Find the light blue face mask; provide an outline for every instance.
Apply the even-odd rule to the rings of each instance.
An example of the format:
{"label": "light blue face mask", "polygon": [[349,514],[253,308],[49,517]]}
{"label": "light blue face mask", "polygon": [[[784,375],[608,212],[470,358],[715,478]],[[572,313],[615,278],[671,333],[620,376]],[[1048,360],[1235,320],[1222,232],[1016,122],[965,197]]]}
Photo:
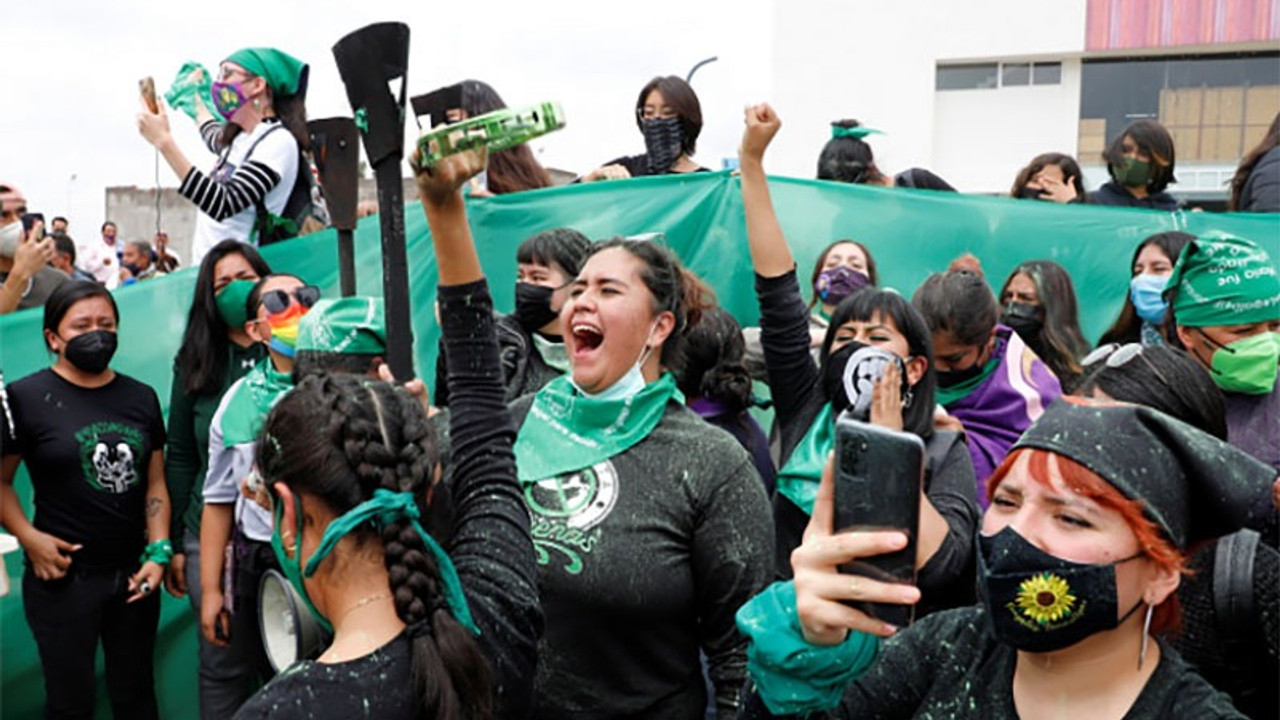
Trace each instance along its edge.
{"label": "light blue face mask", "polygon": [[[291,559],[286,555],[280,533],[283,503],[277,497],[271,544],[275,555],[286,577],[316,619],[327,631],[332,632],[332,625],[316,608],[309,597],[303,580],[314,575],[319,565],[343,537],[362,524],[370,521],[380,530],[388,524],[408,518],[436,562],[441,577],[445,598],[451,613],[457,621],[475,635],[481,634],[472,618],[455,568],[449,556],[422,527],[419,522],[420,512],[411,492],[396,493],[385,489],[377,489],[373,497],[332,521],[326,529],[315,553],[303,568],[297,545]],[[300,499],[295,496],[297,525],[294,536],[300,544],[302,534],[302,512]]]}
{"label": "light blue face mask", "polygon": [[1168,282],[1168,276],[1145,274],[1135,275],[1131,280],[1130,289],[1130,298],[1139,317],[1146,322],[1153,325],[1159,325],[1163,322],[1168,306],[1161,296]]}
{"label": "light blue face mask", "polygon": [[612,385],[599,393],[593,394],[584,390],[575,383],[570,372],[570,381],[582,395],[599,400],[625,400],[636,395],[645,388],[646,383],[642,370],[644,364],[652,353],[653,349],[648,343],[657,324],[656,319],[651,327],[640,356],[630,369]]}

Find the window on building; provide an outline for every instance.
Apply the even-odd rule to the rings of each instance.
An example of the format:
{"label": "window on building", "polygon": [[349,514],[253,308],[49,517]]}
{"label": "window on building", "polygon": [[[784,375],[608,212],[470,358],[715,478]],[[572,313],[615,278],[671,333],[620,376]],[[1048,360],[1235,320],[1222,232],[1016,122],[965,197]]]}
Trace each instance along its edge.
{"label": "window on building", "polygon": [[998,63],[985,63],[981,64],[952,65],[936,67],[936,90],[958,90],[996,88],[998,84]]}
{"label": "window on building", "polygon": [[1031,63],[1001,63],[1001,87],[1018,86],[1025,86],[1030,84],[1031,78]]}
{"label": "window on building", "polygon": [[1235,165],[1243,154],[1257,144],[1280,109],[1280,53],[1255,53],[1224,56],[1113,60],[1087,62],[1083,64],[1078,154],[1082,165],[1104,165],[1101,154],[1108,142],[1128,124],[1142,118],[1156,119],[1168,128],[1174,139],[1178,164]]}
{"label": "window on building", "polygon": [[1039,62],[1032,65],[1032,84],[1037,85],[1055,85],[1061,83],[1061,62]]}

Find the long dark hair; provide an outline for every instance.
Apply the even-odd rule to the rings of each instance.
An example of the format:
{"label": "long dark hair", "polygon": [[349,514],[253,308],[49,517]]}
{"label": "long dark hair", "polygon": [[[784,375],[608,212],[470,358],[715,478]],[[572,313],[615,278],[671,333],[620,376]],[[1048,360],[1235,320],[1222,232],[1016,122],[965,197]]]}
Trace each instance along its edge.
{"label": "long dark hair", "polygon": [[[414,398],[388,384],[348,375],[320,375],[305,379],[270,411],[262,431],[271,441],[257,443],[257,463],[268,480],[285,482],[296,495],[304,493],[319,499],[337,516],[372,498],[376,489],[412,493],[422,510],[439,453],[424,411]],[[453,617],[446,604],[439,567],[409,520],[399,519],[378,530],[369,522],[350,533],[358,548],[380,542],[398,617],[409,626],[411,649],[411,684],[422,717],[473,720],[493,717],[493,681],[488,662],[471,634]]]}
{"label": "long dark hair", "polygon": [[1012,271],[1000,291],[999,296],[1002,302],[1011,281],[1017,274],[1024,274],[1031,280],[1044,313],[1044,319],[1040,336],[1049,357],[1042,358],[1058,378],[1066,381],[1079,375],[1083,371],[1079,361],[1090,349],[1079,326],[1077,300],[1072,281],[1068,272],[1058,264],[1050,261],[1038,260],[1023,262]]}
{"label": "long dark hair", "polygon": [[982,275],[965,268],[931,275],[922,283],[913,296],[912,303],[924,319],[932,333],[945,332],[951,334],[958,344],[972,346],[984,346],[999,321],[999,305]]}
{"label": "long dark hair", "polygon": [[1120,163],[1123,159],[1123,138],[1129,137],[1140,152],[1151,158],[1151,170],[1147,185],[1147,191],[1153,194],[1161,192],[1170,184],[1177,181],[1174,175],[1176,159],[1174,141],[1167,129],[1157,121],[1149,119],[1141,119],[1133,122],[1114,138],[1102,155],[1112,179],[1116,180],[1111,167]]}
{"label": "long dark hair", "polygon": [[1263,138],[1241,161],[1235,174],[1230,182],[1230,196],[1227,210],[1236,211],[1241,209],[1240,205],[1244,186],[1256,165],[1266,153],[1280,145],[1280,113],[1278,113],[1271,124]]}
{"label": "long dark hair", "polygon": [[[547,187],[553,184],[550,174],[539,164],[527,143],[510,149],[489,154],[487,170],[487,184],[490,191],[496,194],[501,194]],[[495,110],[506,108],[507,105],[492,86],[477,80],[464,80],[461,84],[461,105],[468,117],[473,118]]]}
{"label": "long dark hair", "polygon": [[[1140,341],[1142,320],[1137,315],[1130,293],[1126,290],[1123,306],[1117,319],[1099,338],[1098,345],[1111,343],[1128,343]],[[1143,249],[1150,245],[1156,245],[1165,253],[1172,265],[1176,262],[1183,248],[1190,242],[1195,239],[1194,235],[1177,231],[1170,231],[1155,234],[1147,237],[1138,245],[1133,254],[1130,265],[1130,276],[1133,277],[1133,269]]]}
{"label": "long dark hair", "polygon": [[1115,368],[1101,361],[1085,368],[1085,373],[1075,394],[1091,398],[1098,389],[1116,400],[1149,406],[1226,441],[1228,429],[1225,414],[1225,400],[1220,390],[1209,374],[1184,350],[1163,346],[1145,346],[1139,355]]}
{"label": "long dark hair", "polygon": [[[862,139],[847,136],[830,139],[823,148],[818,159],[817,178],[855,184],[879,183],[886,179],[875,163],[871,147]],[[836,128],[850,129],[860,127],[861,123],[854,119],[832,121],[831,125]]]}
{"label": "long dark hair", "polygon": [[926,361],[926,370],[920,381],[911,387],[912,397],[910,405],[903,410],[904,429],[923,438],[931,437],[934,428],[933,419],[935,400],[936,377],[933,365],[932,334],[922,314],[896,291],[865,288],[855,292],[839,304],[833,312],[820,352],[820,376],[825,377],[834,339],[841,326],[851,321],[869,322],[875,314],[891,319],[907,340],[909,357],[923,357]]}
{"label": "long dark hair", "polygon": [[261,278],[270,275],[271,269],[255,248],[245,243],[228,239],[217,243],[203,258],[194,287],[194,293],[181,345],[175,360],[179,381],[189,395],[210,395],[221,391],[226,363],[229,328],[218,313],[214,288],[216,264],[224,257],[239,253]]}
{"label": "long dark hair", "polygon": [[673,253],[664,246],[650,241],[628,239],[618,237],[593,245],[587,259],[602,251],[620,247],[642,262],[641,278],[653,297],[653,312],[655,316],[668,310],[675,316],[675,326],[663,344],[660,358],[663,365],[669,367],[677,366],[685,336],[691,326],[697,324],[703,311],[713,306],[707,286],[691,272],[685,269]]}
{"label": "long dark hair", "polygon": [[[82,300],[96,297],[105,298],[111,307],[113,315],[118,325],[119,321],[119,310],[112,294],[101,284],[92,281],[71,279],[63,282],[54,289],[44,304],[43,329],[58,336],[58,326],[72,306]],[[46,348],[52,352],[46,336]]]}
{"label": "long dark hair", "polygon": [[740,325],[729,313],[717,307],[703,312],[699,320],[691,326],[685,338],[680,367],[676,377],[678,388],[689,398],[706,397],[723,403],[731,414],[737,415],[751,405],[752,381],[744,364],[745,346]]}
{"label": "long dark hair", "polygon": [[[878,286],[878,274],[875,261],[869,250],[863,243],[849,239],[838,239],[826,246],[818,256],[814,266],[810,282],[811,288],[815,285],[826,261],[828,254],[837,246],[843,244],[851,244],[859,248],[866,259],[866,273],[872,287]],[[815,292],[807,307],[812,310],[820,300]]]}
{"label": "long dark hair", "polygon": [[1016,198],[1021,197],[1021,192],[1034,177],[1047,166],[1053,165],[1059,167],[1065,178],[1071,178],[1070,182],[1077,195],[1077,202],[1087,202],[1087,195],[1083,182],[1082,172],[1076,160],[1070,155],[1054,152],[1037,155],[1031,162],[1018,173],[1010,191],[1010,196]]}
{"label": "long dark hair", "polygon": [[[294,138],[300,151],[310,151],[310,135],[308,130],[304,95],[298,94],[275,97],[271,88],[266,87],[266,96],[277,117]],[[234,122],[226,122],[222,130],[220,140],[222,147],[228,147],[238,134],[244,130]]]}

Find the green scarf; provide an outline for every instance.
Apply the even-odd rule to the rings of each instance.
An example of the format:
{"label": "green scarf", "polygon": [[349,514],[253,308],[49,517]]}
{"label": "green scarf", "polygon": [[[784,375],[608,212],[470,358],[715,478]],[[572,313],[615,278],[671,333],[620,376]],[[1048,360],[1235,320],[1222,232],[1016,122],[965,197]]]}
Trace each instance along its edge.
{"label": "green scarf", "polygon": [[1193,327],[1250,324],[1280,319],[1280,285],[1275,264],[1267,252],[1252,241],[1219,233],[1212,233],[1188,243],[1181,252],[1165,290],[1165,299],[1171,298],[1172,309],[1178,325]]}
{"label": "green scarf", "polygon": [[811,514],[827,456],[834,448],[835,415],[830,403],[826,401],[807,432],[778,473],[776,482],[777,492],[790,500],[807,514]]}
{"label": "green scarf", "polygon": [[997,369],[1000,365],[1000,355],[993,351],[991,357],[984,366],[980,374],[970,380],[948,387],[937,386],[936,391],[936,402],[946,407],[966,397],[989,378]]}
{"label": "green scarf", "polygon": [[520,483],[530,483],[589,467],[623,452],[646,438],[663,417],[668,401],[684,402],[671,373],[664,374],[634,396],[620,400],[599,400],[581,394],[572,384],[568,375],[555,379],[536,394],[528,416],[519,431],[514,446]]}
{"label": "green scarf", "polygon": [[222,416],[221,427],[224,448],[256,441],[257,434],[268,413],[277,401],[293,387],[291,375],[276,371],[269,355],[255,365],[234,388],[235,395],[230,399]]}

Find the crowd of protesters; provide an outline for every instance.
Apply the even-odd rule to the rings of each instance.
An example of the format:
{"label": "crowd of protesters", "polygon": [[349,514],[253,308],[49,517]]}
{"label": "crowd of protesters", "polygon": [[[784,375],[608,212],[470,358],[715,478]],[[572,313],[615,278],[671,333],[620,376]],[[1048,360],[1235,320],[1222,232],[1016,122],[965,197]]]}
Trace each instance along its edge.
{"label": "crowd of protesters", "polygon": [[[67,219],[32,216],[18,187],[0,184],[0,312],[40,308],[51,366],[1,387],[0,521],[24,549],[23,606],[41,658],[48,718],[92,718],[99,642],[115,718],[158,718],[154,667],[161,589],[189,600],[197,632],[198,697],[178,699],[187,717],[218,718],[834,718],[1277,717],[1280,662],[1280,281],[1271,237],[1159,232],[1136,243],[1121,313],[1095,346],[1082,334],[1073,279],[1059,263],[1027,257],[1000,283],[968,255],[905,294],[880,287],[876,258],[852,227],[815,257],[795,257],[771,199],[764,158],[783,122],[769,104],[746,107],[739,160],[746,233],[740,248],[753,267],[761,323],[745,329],[669,248],[645,238],[589,238],[568,227],[537,232],[519,246],[514,311],[496,313],[463,198],[547,188],[551,178],[527,148],[455,153],[427,168],[410,159],[439,274],[436,314],[443,338],[433,384],[391,377],[381,298],[323,298],[320,288],[264,260],[257,247],[300,233],[289,208],[310,170],[304,108],[309,66],[276,48],[247,48],[183,78],[195,91],[181,104],[216,158],[206,171],[176,148],[166,113],[143,108],[137,123],[199,211],[191,259],[193,292],[165,416],[154,388],[113,369],[118,327],[145,320],[120,315],[113,291],[181,268],[165,233],[128,241],[107,221],[94,241],[76,244]],[[1042,153],[1016,175],[1011,198],[1176,211],[1174,139],[1157,121],[1139,119],[1116,135],[1104,153],[1111,181],[1089,192],[1074,157]],[[834,527],[845,460],[838,437],[849,423],[921,448],[910,527]],[[679,77],[657,77],[642,87],[633,109],[647,152],[613,159],[577,178],[589,182],[708,170],[694,159],[703,116],[695,91]],[[927,169],[881,170],[858,120],[838,120],[817,159],[819,180],[956,192]],[[278,575],[323,636],[321,648],[280,667],[258,609],[260,587]],[[1280,213],[1280,116],[1230,181],[1230,210]],[[907,549],[911,583],[847,571],[868,558]],[[506,107],[490,85],[466,80],[455,119]],[[35,513],[17,499],[18,466],[29,474]],[[774,427],[749,413],[767,388]],[[892,625],[873,609],[887,604],[912,608]]]}

